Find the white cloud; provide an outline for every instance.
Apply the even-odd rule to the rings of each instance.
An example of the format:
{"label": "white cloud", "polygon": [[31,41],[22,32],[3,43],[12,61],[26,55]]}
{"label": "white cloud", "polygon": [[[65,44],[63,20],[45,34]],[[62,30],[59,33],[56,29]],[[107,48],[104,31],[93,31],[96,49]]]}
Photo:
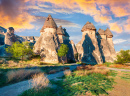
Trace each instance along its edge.
{"label": "white cloud", "polygon": [[76,36],[72,36],[71,35],[70,40],[73,40],[76,45],[82,38],[82,35],[78,35]]}
{"label": "white cloud", "polygon": [[128,40],[120,39],[115,39],[113,42],[115,45],[118,44],[122,43]]}
{"label": "white cloud", "polygon": [[38,12],[36,13],[41,12],[50,13],[55,14],[55,12],[53,10],[49,9],[45,9],[38,6],[28,6],[28,8],[27,6],[28,10],[33,10],[35,13]]}
{"label": "white cloud", "polygon": [[38,4],[39,7],[50,8],[51,6],[43,4]]}
{"label": "white cloud", "polygon": [[[57,25],[57,26],[61,26],[60,25],[64,28],[65,27],[71,27],[80,28],[81,26],[80,25],[66,20],[58,19],[53,18]],[[38,16],[33,17],[36,19],[36,22],[33,23],[37,23],[35,24],[39,26],[40,25],[44,26],[43,25],[46,19],[46,17]]]}

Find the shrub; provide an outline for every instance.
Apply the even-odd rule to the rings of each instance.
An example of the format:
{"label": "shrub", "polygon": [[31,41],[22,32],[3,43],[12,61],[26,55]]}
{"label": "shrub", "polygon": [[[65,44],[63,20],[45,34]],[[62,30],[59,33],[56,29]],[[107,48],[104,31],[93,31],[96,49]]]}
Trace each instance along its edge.
{"label": "shrub", "polygon": [[64,73],[65,76],[70,76],[71,75],[71,71],[69,70],[65,70]]}
{"label": "shrub", "polygon": [[11,45],[13,46],[9,46],[6,48],[6,52],[11,54],[14,58],[18,59],[18,58],[22,59],[23,62],[24,57],[27,56],[32,56],[33,53],[32,46],[30,46],[29,42],[25,42],[19,43],[20,42],[16,42]]}
{"label": "shrub", "polygon": [[32,84],[33,88],[37,90],[42,89],[40,88],[44,88],[48,86],[49,82],[48,78],[43,74],[45,73],[42,73],[38,74],[33,75],[32,79],[33,77]]}
{"label": "shrub", "polygon": [[34,70],[30,69],[27,70],[23,69],[19,69],[21,70],[16,70],[8,71],[6,74],[7,78],[7,82],[18,81],[20,81],[30,77],[35,74],[41,73],[41,70],[37,69],[32,69]]}
{"label": "shrub", "polygon": [[60,57],[63,64],[64,66],[64,60],[62,60],[64,56],[65,58],[67,54],[69,50],[69,49],[68,45],[64,44],[61,44],[59,49],[58,50],[57,56],[58,55]]}
{"label": "shrub", "polygon": [[130,62],[130,50],[121,50],[117,56],[117,60],[115,60],[115,63],[120,64],[122,64]]}

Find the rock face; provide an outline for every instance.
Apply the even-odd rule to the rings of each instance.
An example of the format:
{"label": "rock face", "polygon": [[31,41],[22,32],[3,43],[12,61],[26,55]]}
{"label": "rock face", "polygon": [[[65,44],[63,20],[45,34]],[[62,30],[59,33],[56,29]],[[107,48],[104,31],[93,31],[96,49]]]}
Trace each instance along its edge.
{"label": "rock face", "polygon": [[66,60],[67,59],[66,61],[65,59],[66,64],[67,62],[70,63],[75,61],[74,57],[74,53],[73,48],[70,41],[69,37],[70,37],[65,28],[63,30],[62,26],[59,26],[59,28],[57,30],[58,39],[60,44],[63,43],[67,45],[68,45],[69,49],[67,56]]}
{"label": "rock face", "polygon": [[41,32],[41,34],[34,46],[34,51],[36,54],[40,54],[42,58],[42,61],[46,63],[57,63],[59,62],[57,54],[58,45],[59,45],[58,41],[58,37],[56,32],[57,28],[57,26],[52,17],[50,16],[52,15],[49,15],[46,20],[40,32]]}
{"label": "rock face", "polygon": [[76,46],[79,56],[78,55],[79,61],[85,62],[83,63],[94,64],[102,64],[103,62],[99,49],[97,40],[96,35],[96,29],[94,25],[92,23],[88,22],[83,26],[83,27],[81,31],[82,31],[82,38],[81,40]]}
{"label": "rock face", "polygon": [[72,46],[74,54],[77,54],[78,53],[75,45],[72,39],[70,42]]}
{"label": "rock face", "polygon": [[116,53],[114,47],[113,40],[112,39],[113,35],[109,29],[108,28],[104,31],[103,29],[99,29],[97,33],[99,46],[100,50],[103,60],[103,62],[113,62],[115,59]]}
{"label": "rock face", "polygon": [[4,41],[5,37],[4,33],[7,31],[6,29],[0,26],[0,45],[4,45]]}
{"label": "rock face", "polygon": [[13,27],[9,27],[7,30],[7,32],[5,34],[5,40],[4,41],[6,45],[12,45],[12,43],[18,41],[15,35],[14,34],[14,28]]}
{"label": "rock face", "polygon": [[51,16],[52,15],[49,15],[46,20],[40,32],[41,32],[41,34],[34,46],[34,51],[36,54],[40,54],[42,58],[42,61],[46,63],[57,63],[61,62],[60,58],[58,58],[57,53],[57,51],[60,45],[61,44],[63,43],[68,45],[69,49],[69,51],[67,55],[67,58],[63,58],[64,62],[66,63],[72,60],[74,60],[74,55],[72,45],[70,43],[69,36],[67,32],[66,33],[66,29],[63,29],[62,26],[57,27],[56,23],[55,22]]}

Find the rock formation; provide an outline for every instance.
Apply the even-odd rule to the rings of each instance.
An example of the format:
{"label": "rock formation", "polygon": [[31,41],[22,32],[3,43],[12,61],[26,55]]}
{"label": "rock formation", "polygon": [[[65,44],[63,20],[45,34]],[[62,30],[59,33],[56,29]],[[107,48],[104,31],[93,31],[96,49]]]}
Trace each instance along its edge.
{"label": "rock formation", "polygon": [[96,29],[94,25],[92,23],[88,22],[83,26],[83,27],[81,31],[82,31],[82,38],[81,40],[76,46],[79,56],[77,57],[79,57],[79,61],[81,61],[85,63],[92,64],[101,64],[103,63],[101,55],[99,49],[97,40],[96,35]]}
{"label": "rock formation", "polygon": [[65,37],[65,33],[62,27],[63,26],[59,26],[57,30],[57,33],[59,40],[60,43],[64,43]]}
{"label": "rock formation", "polygon": [[12,45],[12,43],[17,41],[17,39],[15,35],[14,34],[14,28],[13,27],[9,27],[7,30],[7,32],[5,34],[5,40],[4,40],[6,45]]}
{"label": "rock formation", "polygon": [[114,47],[114,45],[112,39],[113,35],[109,29],[108,27],[105,31],[103,29],[99,29],[97,33],[99,45],[100,50],[103,60],[103,62],[113,62],[115,58],[116,54]]}
{"label": "rock formation", "polygon": [[4,28],[0,26],[0,45],[4,45],[4,43],[5,35],[4,35],[7,30]]}
{"label": "rock formation", "polygon": [[70,37],[68,33],[65,28],[63,29],[65,34],[64,41],[63,43],[68,45],[69,49],[67,56],[67,60],[69,64],[70,63],[75,62],[74,53],[74,51],[69,38]]}
{"label": "rock formation", "polygon": [[34,51],[36,54],[40,54],[42,58],[42,61],[46,63],[57,63],[59,62],[57,54],[58,44],[58,37],[56,32],[57,28],[57,26],[55,22],[51,16],[50,14],[46,19],[46,20],[40,32],[41,32],[41,34],[34,46]]}
{"label": "rock formation", "polygon": [[72,61],[70,60],[74,60],[74,55],[72,45],[70,43],[69,36],[67,32],[66,33],[66,29],[63,29],[62,26],[57,27],[56,23],[55,22],[51,16],[50,14],[46,19],[46,20],[40,32],[41,32],[41,34],[34,46],[34,51],[36,54],[40,54],[42,58],[42,61],[46,63],[57,63],[61,61],[59,57],[58,59],[57,52],[57,51],[60,45],[61,44],[63,43],[68,45],[69,49],[69,51],[67,55],[67,58],[63,58],[65,62],[66,63]]}
{"label": "rock formation", "polygon": [[72,39],[70,42],[72,46],[74,54],[77,54],[78,53],[75,45]]}

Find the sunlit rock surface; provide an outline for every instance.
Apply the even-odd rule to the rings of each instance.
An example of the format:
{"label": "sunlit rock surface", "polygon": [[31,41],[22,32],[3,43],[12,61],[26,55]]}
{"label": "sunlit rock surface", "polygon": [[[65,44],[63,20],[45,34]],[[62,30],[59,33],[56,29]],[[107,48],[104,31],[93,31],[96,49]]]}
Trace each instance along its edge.
{"label": "sunlit rock surface", "polygon": [[92,64],[102,64],[103,62],[100,51],[99,52],[99,48],[96,36],[96,29],[94,25],[92,23],[88,22],[83,26],[83,27],[81,31],[82,31],[82,38],[80,42],[76,45],[78,53],[79,53],[79,61],[81,61],[85,63]]}

